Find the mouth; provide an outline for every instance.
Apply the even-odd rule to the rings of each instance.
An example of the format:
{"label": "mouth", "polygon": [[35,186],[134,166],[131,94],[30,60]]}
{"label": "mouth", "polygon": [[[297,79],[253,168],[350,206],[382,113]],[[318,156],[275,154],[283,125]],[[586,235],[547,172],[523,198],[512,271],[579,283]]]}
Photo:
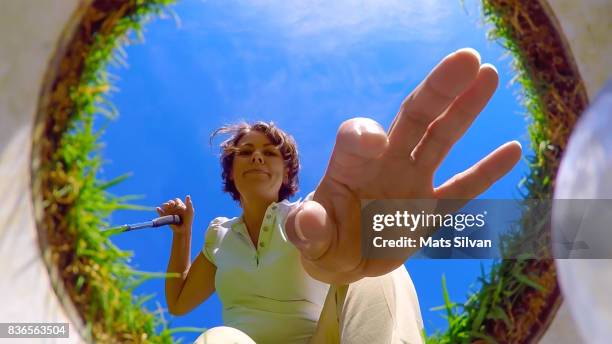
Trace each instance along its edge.
{"label": "mouth", "polygon": [[251,169],[244,172],[244,175],[251,174],[263,174],[268,175],[268,172],[265,171],[260,169]]}

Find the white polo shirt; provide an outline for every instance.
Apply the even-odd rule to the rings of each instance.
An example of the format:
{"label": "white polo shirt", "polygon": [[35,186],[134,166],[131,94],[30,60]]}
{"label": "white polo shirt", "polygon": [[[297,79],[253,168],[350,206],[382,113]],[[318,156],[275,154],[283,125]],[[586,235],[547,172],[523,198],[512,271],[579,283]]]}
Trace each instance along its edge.
{"label": "white polo shirt", "polygon": [[239,329],[247,334],[258,343],[307,343],[314,333],[330,285],[312,279],[302,267],[299,252],[288,239],[285,230],[285,223],[288,212],[300,204],[300,200],[292,203],[285,200],[270,205],[265,213],[257,245],[253,245],[242,217],[229,218],[221,217],[215,218],[210,224],[206,232],[203,253],[217,268],[215,280],[215,287],[223,306],[223,318],[225,325]]}

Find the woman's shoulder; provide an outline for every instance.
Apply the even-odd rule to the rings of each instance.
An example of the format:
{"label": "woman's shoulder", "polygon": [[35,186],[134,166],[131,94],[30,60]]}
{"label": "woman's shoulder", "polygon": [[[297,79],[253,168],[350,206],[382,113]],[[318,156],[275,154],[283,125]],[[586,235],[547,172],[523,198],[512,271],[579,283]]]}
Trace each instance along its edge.
{"label": "woman's shoulder", "polygon": [[209,261],[216,265],[217,265],[217,261],[216,256],[223,241],[224,241],[232,226],[233,222],[235,222],[237,218],[215,217],[209,224],[206,230],[204,243],[202,251]]}
{"label": "woman's shoulder", "polygon": [[226,226],[229,222],[235,219],[236,218],[220,217],[216,217],[210,222],[208,227],[222,227]]}
{"label": "woman's shoulder", "polygon": [[239,218],[237,217],[230,218],[226,217],[216,217],[210,222],[208,226],[207,231],[223,232],[226,230],[231,229],[232,226],[237,222]]}
{"label": "woman's shoulder", "polygon": [[229,218],[227,217],[216,217],[211,221],[206,229],[205,238],[205,243],[210,246],[211,245],[215,246],[221,241],[223,240],[225,236],[229,233],[234,223],[237,223],[238,217]]}

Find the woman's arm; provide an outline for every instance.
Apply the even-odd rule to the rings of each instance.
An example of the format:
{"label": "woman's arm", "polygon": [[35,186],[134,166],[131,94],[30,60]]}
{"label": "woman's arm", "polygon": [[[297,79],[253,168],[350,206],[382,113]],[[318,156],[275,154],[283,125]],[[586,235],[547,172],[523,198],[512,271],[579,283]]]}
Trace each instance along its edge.
{"label": "woman's arm", "polygon": [[162,216],[169,215],[179,215],[183,222],[179,225],[170,225],[173,232],[173,239],[170,259],[168,264],[167,273],[179,273],[178,277],[166,277],[165,290],[169,313],[176,315],[184,315],[208,298],[215,291],[214,283],[216,268],[201,252],[190,267],[192,225],[194,214],[194,210],[191,197],[187,196],[184,203],[178,198],[167,202],[157,209],[158,214]]}
{"label": "woman's arm", "polygon": [[214,292],[215,288],[214,284],[215,278],[216,268],[201,252],[189,267],[189,254],[191,251],[191,233],[188,235],[174,234],[172,247],[172,251],[168,267],[168,273],[179,273],[181,277],[167,278],[165,287],[167,304],[169,312],[174,315],[184,315],[203,302]]}

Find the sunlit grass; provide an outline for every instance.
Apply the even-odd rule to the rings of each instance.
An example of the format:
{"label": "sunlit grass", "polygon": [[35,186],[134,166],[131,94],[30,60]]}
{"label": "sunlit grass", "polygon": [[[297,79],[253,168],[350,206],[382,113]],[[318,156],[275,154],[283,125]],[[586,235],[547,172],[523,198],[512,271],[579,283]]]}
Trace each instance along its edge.
{"label": "sunlit grass", "polygon": [[[534,260],[527,256],[520,256],[516,259],[500,259],[494,260],[490,271],[481,270],[481,275],[476,282],[477,291],[471,294],[465,303],[457,304],[450,301],[444,276],[442,280],[442,287],[445,304],[433,310],[444,310],[448,323],[448,330],[434,334],[426,340],[427,344],[469,343],[478,340],[488,343],[497,343],[485,325],[486,321],[502,322],[509,331],[515,327],[513,316],[513,307],[528,289],[546,291],[554,281],[554,275],[538,276],[526,274],[528,263],[533,270]],[[533,77],[537,73],[526,66],[527,57],[516,41],[517,34],[509,22],[513,15],[489,0],[483,0],[483,17],[493,26],[488,33],[488,38],[498,42],[510,53],[516,75],[513,81],[521,86],[520,99],[526,110],[526,116],[531,119],[528,130],[534,155],[528,157],[530,172],[522,182],[528,192],[522,196],[526,199],[544,200],[552,198],[552,176],[554,176],[554,164],[558,163],[550,154],[551,133],[548,121],[543,109],[541,94],[547,86],[541,82],[536,84]],[[534,218],[541,219],[549,218],[546,213],[535,217],[533,210],[525,208],[525,214],[532,214],[522,219],[515,230],[503,238],[502,257],[516,257],[515,246],[528,240],[547,240],[541,236],[545,223],[530,223]],[[551,256],[546,252],[538,252],[540,257]],[[547,247],[543,243],[537,247]]]}
{"label": "sunlit grass", "polygon": [[[100,115],[110,119],[117,118],[117,110],[104,98],[104,94],[112,89],[106,69],[108,63],[125,66],[125,52],[122,46],[129,43],[128,35],[140,36],[145,22],[153,16],[159,15],[172,0],[139,0],[123,3],[117,12],[122,16],[112,26],[99,29],[89,50],[77,85],[71,88],[69,96],[72,103],[67,131],[62,136],[59,145],[50,162],[50,179],[54,185],[50,186],[53,201],[66,209],[60,228],[68,229],[62,235],[62,247],[73,252],[63,274],[71,279],[66,282],[68,292],[84,320],[92,340],[102,343],[173,343],[172,335],[178,332],[192,331],[201,332],[204,328],[169,328],[164,316],[165,312],[158,303],[158,309],[154,311],[147,310],[143,305],[155,295],[133,296],[134,289],[146,281],[155,278],[178,277],[178,274],[137,271],[128,266],[133,253],[123,251],[114,245],[109,238],[113,231],[104,232],[100,230],[109,225],[106,221],[113,211],[129,209],[136,210],[150,210],[151,208],[130,204],[139,197],[131,196],[116,197],[107,190],[129,177],[128,173],[108,181],[97,180],[97,175],[103,163],[100,154],[102,129],[94,129],[94,120]],[[126,15],[125,10],[130,7],[135,10]]]}

